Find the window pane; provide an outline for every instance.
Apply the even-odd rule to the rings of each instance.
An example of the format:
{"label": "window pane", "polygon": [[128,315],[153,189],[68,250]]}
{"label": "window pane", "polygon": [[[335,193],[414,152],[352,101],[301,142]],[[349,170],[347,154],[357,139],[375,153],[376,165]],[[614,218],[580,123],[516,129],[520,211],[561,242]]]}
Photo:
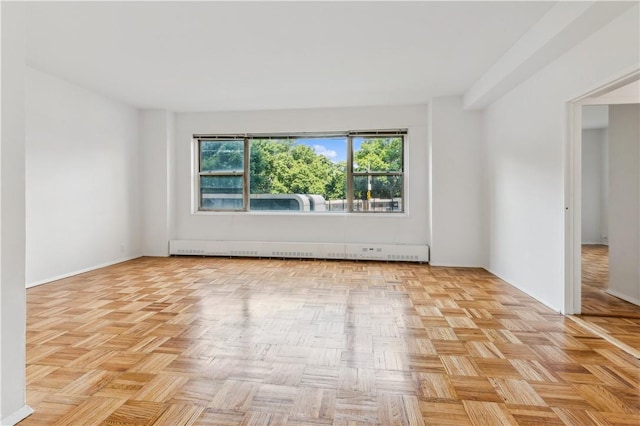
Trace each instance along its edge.
{"label": "window pane", "polygon": [[352,140],[353,148],[353,168],[354,172],[378,171],[378,172],[391,171],[398,172],[403,170],[402,157],[402,137],[357,137]]}
{"label": "window pane", "polygon": [[377,211],[375,212],[394,211],[399,212],[403,211],[402,188],[403,180],[402,176],[354,176],[353,181],[354,196],[353,205],[353,211]]}
{"label": "window pane", "polygon": [[337,211],[343,211],[346,206],[346,137],[329,137],[325,138],[254,139],[251,141],[250,156],[250,209],[255,210]]}
{"label": "window pane", "polygon": [[240,140],[231,140],[227,141],[202,141],[200,146],[201,154],[200,172],[228,172],[232,171],[239,172],[243,172],[244,158],[244,141]]}
{"label": "window pane", "polygon": [[202,209],[225,210],[239,210],[243,208],[243,194],[242,186],[243,176],[200,176],[200,205]]}

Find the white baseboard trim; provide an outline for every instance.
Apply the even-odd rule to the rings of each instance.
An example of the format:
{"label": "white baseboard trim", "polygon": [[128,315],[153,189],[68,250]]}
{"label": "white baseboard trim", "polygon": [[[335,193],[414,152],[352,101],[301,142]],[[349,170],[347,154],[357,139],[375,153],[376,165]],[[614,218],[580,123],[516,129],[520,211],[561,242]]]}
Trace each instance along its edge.
{"label": "white baseboard trim", "polygon": [[52,277],[42,280],[31,283],[27,283],[26,288],[30,288],[55,281],[98,269],[109,266],[135,259],[143,256],[140,255],[137,255],[129,257],[123,258],[105,263],[93,266],[79,270],[67,273]]}
{"label": "white baseboard trim", "polygon": [[626,301],[634,304],[640,306],[640,300],[616,291],[609,288],[605,290],[606,293]]}
{"label": "white baseboard trim", "polygon": [[484,265],[479,265],[471,263],[469,264],[461,264],[453,262],[437,262],[429,261],[429,265],[432,266],[437,267],[460,268],[465,268],[484,269],[488,272],[489,272]]}
{"label": "white baseboard trim", "polygon": [[15,412],[10,415],[5,417],[0,420],[0,426],[12,426],[16,424],[35,412],[29,405],[25,405]]}

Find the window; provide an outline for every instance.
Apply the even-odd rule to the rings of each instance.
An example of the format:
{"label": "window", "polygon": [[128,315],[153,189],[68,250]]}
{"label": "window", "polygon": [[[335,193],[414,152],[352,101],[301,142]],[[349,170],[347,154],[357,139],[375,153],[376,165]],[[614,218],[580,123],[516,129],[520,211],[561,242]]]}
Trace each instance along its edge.
{"label": "window", "polygon": [[355,137],[351,139],[352,153],[352,195],[353,202],[351,211],[403,211],[403,140],[402,136],[388,137],[375,136]]}
{"label": "window", "polygon": [[217,138],[199,140],[199,205],[201,210],[245,210],[246,206],[244,192],[245,184],[245,166],[246,162],[245,155],[245,140],[226,138],[218,139]]}
{"label": "window", "polygon": [[404,143],[406,130],[357,132],[313,134],[261,135],[194,135],[197,146],[198,176],[197,181],[198,207],[199,211],[291,211],[314,212],[404,212]]}
{"label": "window", "polygon": [[313,137],[276,137],[272,138],[260,137],[252,138],[250,142],[250,163],[249,167],[250,183],[250,210],[338,211],[345,211],[346,202],[346,162],[347,142],[346,137],[327,136]]}

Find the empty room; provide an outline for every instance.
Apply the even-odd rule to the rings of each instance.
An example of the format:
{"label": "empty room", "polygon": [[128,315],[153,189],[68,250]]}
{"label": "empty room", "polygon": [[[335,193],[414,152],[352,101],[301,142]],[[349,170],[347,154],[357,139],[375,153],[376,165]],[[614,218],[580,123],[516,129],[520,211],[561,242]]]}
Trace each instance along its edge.
{"label": "empty room", "polygon": [[640,6],[637,1],[369,1],[1,2],[0,274],[0,425],[490,425],[499,424],[636,425],[640,424]]}

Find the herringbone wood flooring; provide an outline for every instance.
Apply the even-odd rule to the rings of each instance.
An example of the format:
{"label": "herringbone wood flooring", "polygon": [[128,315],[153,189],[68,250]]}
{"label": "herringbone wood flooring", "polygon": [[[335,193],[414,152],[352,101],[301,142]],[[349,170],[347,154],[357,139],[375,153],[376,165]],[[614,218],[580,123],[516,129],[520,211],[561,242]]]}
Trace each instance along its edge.
{"label": "herringbone wood flooring", "polygon": [[360,425],[603,424],[639,425],[640,419],[640,362],[481,269],[436,268],[427,265],[394,263],[203,258],[143,258],[27,290],[27,402],[37,411],[20,425],[68,424],[73,425],[237,425]]}
{"label": "herringbone wood flooring", "polygon": [[608,246],[604,245],[582,245],[582,313],[581,318],[602,330],[611,336],[639,351],[640,351],[640,307],[631,303],[610,295],[605,292],[609,285]]}

